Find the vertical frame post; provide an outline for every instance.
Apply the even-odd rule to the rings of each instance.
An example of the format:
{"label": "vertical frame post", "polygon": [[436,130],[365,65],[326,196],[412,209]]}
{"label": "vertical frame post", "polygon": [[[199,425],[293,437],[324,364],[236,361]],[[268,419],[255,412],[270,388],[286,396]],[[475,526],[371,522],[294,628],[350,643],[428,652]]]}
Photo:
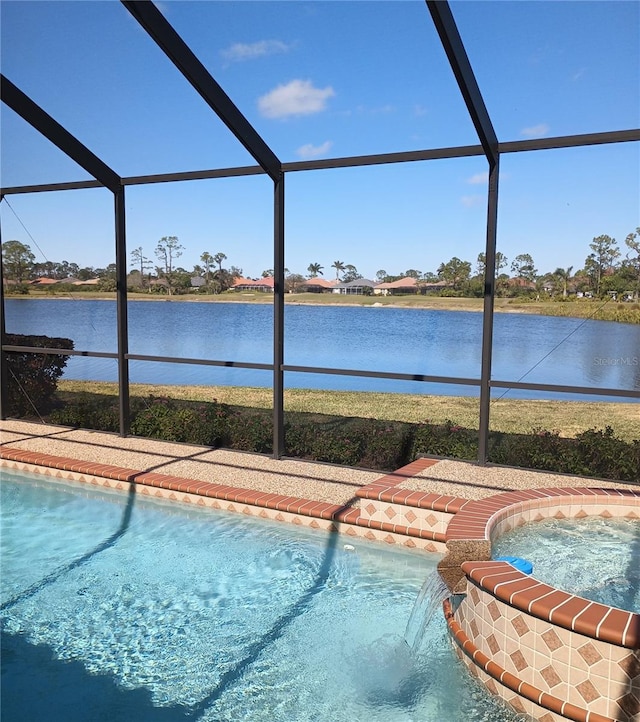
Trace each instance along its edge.
{"label": "vertical frame post", "polygon": [[284,455],[284,383],[282,367],[284,362],[284,274],[285,236],[284,213],[285,198],[284,173],[280,172],[279,177],[274,183],[274,300],[273,395],[273,458],[278,459]]}
{"label": "vertical frame post", "polygon": [[[1,348],[6,342],[5,305],[4,282],[4,270],[3,266],[2,253],[0,253],[0,380],[0,420],[5,420],[8,415],[8,372],[6,358],[6,354]],[[2,246],[1,226],[0,228],[0,250]],[[0,203],[3,197],[0,196]]]}
{"label": "vertical frame post", "polygon": [[488,201],[485,264],[482,353],[479,422],[478,464],[482,465],[486,464],[488,457],[488,450],[491,391],[491,372],[493,337],[493,325],[495,290],[495,272],[498,200],[499,155],[494,162],[490,162],[489,173]]}
{"label": "vertical frame post", "polygon": [[126,243],[125,202],[125,190],[123,185],[114,194],[116,265],[117,291],[117,339],[118,373],[119,415],[120,436],[124,437],[129,434],[130,426],[129,371],[128,364],[128,325],[127,302],[127,266]]}

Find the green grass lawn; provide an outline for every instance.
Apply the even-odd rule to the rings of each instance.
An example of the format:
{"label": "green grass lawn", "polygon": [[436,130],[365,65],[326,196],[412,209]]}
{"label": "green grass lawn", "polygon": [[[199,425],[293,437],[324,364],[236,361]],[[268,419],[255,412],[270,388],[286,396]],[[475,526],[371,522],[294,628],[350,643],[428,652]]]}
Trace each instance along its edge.
{"label": "green grass lawn", "polygon": [[[444,396],[425,396],[372,392],[350,392],[317,390],[289,389],[284,392],[285,411],[289,411],[412,422],[442,423],[448,420],[458,425],[472,429],[478,427],[479,402],[476,398]],[[592,428],[601,429],[610,425],[618,437],[627,441],[640,438],[640,411],[637,404],[623,403],[502,399],[491,403],[491,430],[512,433],[529,434],[534,428],[558,432],[561,436],[570,437]],[[261,388],[217,386],[165,386],[132,384],[130,388],[132,396],[165,396],[170,398],[203,401],[213,400],[235,406],[270,409],[273,405],[272,390]],[[118,392],[116,383],[67,381],[59,381],[58,386],[62,399],[67,394],[82,392],[114,396]]]}

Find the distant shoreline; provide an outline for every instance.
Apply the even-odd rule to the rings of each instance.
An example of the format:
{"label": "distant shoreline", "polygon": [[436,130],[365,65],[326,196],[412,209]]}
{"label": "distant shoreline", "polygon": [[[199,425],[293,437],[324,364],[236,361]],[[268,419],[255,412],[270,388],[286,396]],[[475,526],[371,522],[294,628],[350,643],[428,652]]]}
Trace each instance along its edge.
{"label": "distant shoreline", "polygon": [[[494,313],[503,313],[578,318],[640,325],[640,304],[609,301],[577,300],[563,301],[530,301],[508,298],[496,298],[494,302]],[[380,297],[372,296],[359,296],[339,297],[335,294],[286,294],[285,305],[308,306],[327,306],[371,308],[396,308],[425,310],[482,312],[484,304],[483,298],[411,296]],[[152,294],[130,294],[127,301],[178,303],[225,303],[270,305],[273,301],[273,295],[264,293],[206,295],[178,295],[169,297]],[[4,299],[27,300],[82,300],[116,301],[116,293],[83,292],[78,294],[7,295]]]}

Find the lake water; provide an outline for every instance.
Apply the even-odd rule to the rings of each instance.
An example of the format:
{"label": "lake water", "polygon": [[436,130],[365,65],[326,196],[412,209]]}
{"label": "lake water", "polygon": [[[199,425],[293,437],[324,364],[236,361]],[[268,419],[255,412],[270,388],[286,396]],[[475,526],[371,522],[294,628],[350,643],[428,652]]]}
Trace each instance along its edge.
{"label": "lake water", "polygon": [[[285,306],[285,364],[480,379],[481,368],[482,317],[481,313],[381,307]],[[499,380],[609,388],[640,391],[640,326],[579,319],[503,313],[495,315],[492,377]],[[273,358],[273,310],[270,304],[131,301],[129,305],[129,353],[270,364]],[[6,326],[9,333],[37,334],[72,338],[77,350],[116,352],[116,303],[111,301],[63,299],[6,299]],[[134,361],[130,363],[131,382],[161,384],[271,386],[271,371]],[[477,396],[478,387],[289,372],[285,374],[286,387],[293,387]],[[86,380],[118,380],[115,360],[71,357],[63,378]],[[553,393],[508,391],[507,398],[554,398]],[[557,393],[556,398],[596,398]],[[495,397],[502,396],[504,389],[495,389]]]}

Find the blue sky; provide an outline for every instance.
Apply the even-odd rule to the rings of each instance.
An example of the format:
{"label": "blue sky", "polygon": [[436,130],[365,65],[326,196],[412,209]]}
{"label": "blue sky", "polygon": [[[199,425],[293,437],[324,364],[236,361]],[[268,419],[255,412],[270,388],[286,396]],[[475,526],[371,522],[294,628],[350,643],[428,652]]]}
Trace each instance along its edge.
{"label": "blue sky", "polygon": [[[163,1],[157,4],[281,161],[404,151],[478,143],[423,0],[379,2]],[[5,0],[0,4],[2,72],[122,176],[247,165],[255,163],[118,2],[33,2]],[[640,5],[636,2],[451,2],[451,6],[500,141],[635,128],[640,125]],[[397,275],[410,268],[431,272],[454,255],[474,263],[484,247],[486,208],[486,162],[480,157],[388,166],[287,174],[287,268],[305,274],[310,262],[320,262],[330,278],[335,259],[352,264],[367,278],[382,269]],[[594,235],[615,236],[624,252],[624,237],[640,224],[640,149],[634,144],[502,155],[497,247],[511,260],[520,253],[531,253],[539,272],[583,264]],[[178,263],[190,269],[204,251],[227,254],[227,262],[254,277],[272,266],[272,184],[265,176],[127,188],[128,248],[142,247],[150,259],[161,236],[177,235],[186,250]],[[102,189],[8,197],[30,236],[3,202],[2,236],[27,242],[40,260],[67,260],[98,267],[114,261],[111,193]],[[2,186],[81,180],[87,175],[3,105],[1,177]]]}

